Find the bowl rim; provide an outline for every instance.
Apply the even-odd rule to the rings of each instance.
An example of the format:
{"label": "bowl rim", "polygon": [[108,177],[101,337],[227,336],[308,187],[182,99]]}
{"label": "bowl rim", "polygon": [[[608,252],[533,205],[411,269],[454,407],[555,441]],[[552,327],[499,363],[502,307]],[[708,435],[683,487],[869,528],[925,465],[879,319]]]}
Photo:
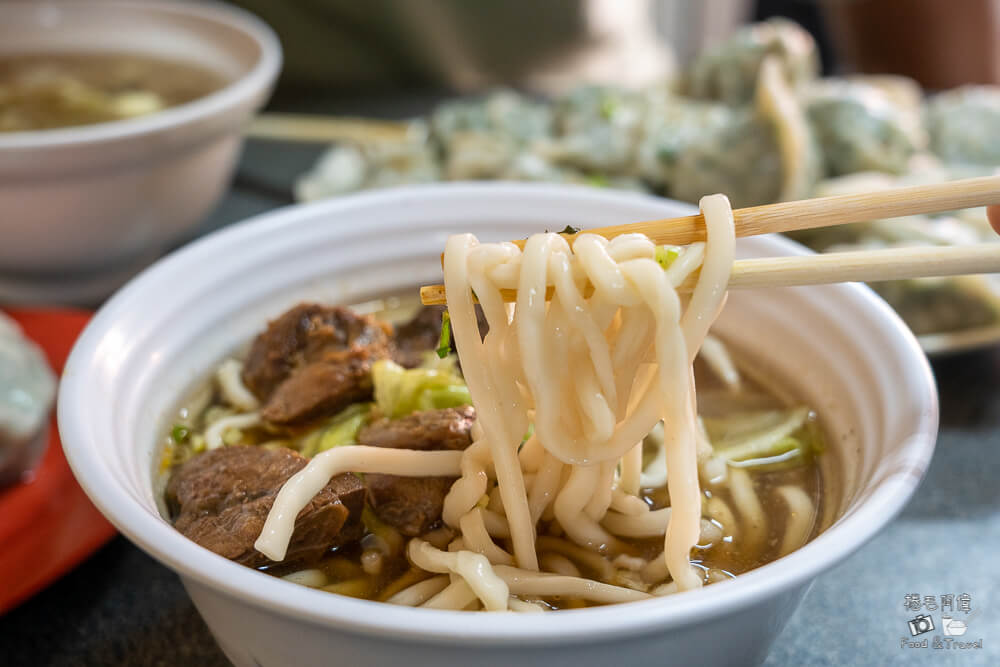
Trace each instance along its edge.
{"label": "bowl rim", "polygon": [[[614,205],[646,200],[651,207],[669,201],[647,195],[553,184],[455,183],[409,186],[284,207],[212,233],[167,256],[135,278],[100,309],[76,343],[67,362],[58,400],[58,421],[68,461],[89,498],[124,535],[143,550],[181,575],[186,584],[193,582],[260,609],[337,630],[385,638],[456,645],[558,645],[616,639],[685,627],[711,617],[726,616],[805,584],[861,547],[899,513],[922,479],[925,470],[909,467],[883,479],[873,493],[833,526],[795,552],[731,580],[693,591],[653,600],[558,612],[537,623],[530,614],[468,614],[464,612],[415,609],[333,595],[289,583],[238,565],[191,542],[163,521],[152,520],[146,508],[119,486],[113,474],[92,455],[102,449],[89,432],[86,401],[93,398],[84,371],[101,339],[121,313],[143,299],[143,293],[194,261],[201,262],[231,246],[297,226],[299,219],[313,219],[316,215],[333,216],[364,206],[412,203],[415,198],[447,200],[458,195],[516,199],[575,198],[581,206],[589,202]],[[919,381],[908,388],[920,407],[920,417],[902,447],[910,457],[929,461],[936,440],[938,417],[937,392],[930,365],[912,333],[890,307],[863,284],[842,285],[874,320],[884,325],[900,351],[914,366]],[[809,254],[805,248],[786,239],[771,237],[767,242],[784,254]]]}
{"label": "bowl rim", "polygon": [[0,150],[57,148],[136,138],[170,129],[204,118],[212,117],[240,104],[270,87],[279,74],[283,57],[280,41],[271,27],[248,11],[213,0],[198,2],[171,2],[164,0],[45,0],[31,9],[38,12],[46,7],[62,7],[79,10],[88,6],[134,11],[175,14],[236,30],[255,42],[260,50],[259,57],[249,71],[215,91],[191,101],[139,117],[78,126],[0,133]]}

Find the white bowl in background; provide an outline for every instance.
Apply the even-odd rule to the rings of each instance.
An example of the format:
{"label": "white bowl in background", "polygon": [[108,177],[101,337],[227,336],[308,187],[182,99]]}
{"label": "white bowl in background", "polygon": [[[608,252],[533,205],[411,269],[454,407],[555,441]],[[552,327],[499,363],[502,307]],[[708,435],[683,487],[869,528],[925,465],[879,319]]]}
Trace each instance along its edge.
{"label": "white bowl in background", "polygon": [[[510,239],[571,224],[583,228],[690,213],[687,205],[646,196],[567,186],[515,184],[448,184],[387,190],[286,208],[206,237],[163,259],[126,286],[101,309],[79,339],[66,366],[58,405],[60,430],[67,457],[80,483],[100,510],[134,543],[177,572],[226,655],[237,665],[323,665],[335,658],[339,664],[435,666],[443,665],[585,666],[675,664],[721,665],[759,663],[814,578],[862,545],[897,515],[921,479],[932,455],[937,425],[937,394],[927,361],[902,321],[865,286],[847,285],[734,292],[716,329],[765,362],[818,410],[831,437],[827,462],[832,468],[834,525],[798,551],[728,582],[652,601],[536,615],[449,612],[398,607],[315,591],[246,568],[209,552],[175,531],[159,512],[153,484],[159,447],[177,403],[226,354],[261,330],[267,320],[303,298],[350,304],[441,279],[439,257],[449,233],[471,230],[485,240]],[[739,256],[805,253],[801,246],[775,236],[740,240]]]}
{"label": "white bowl in background", "polygon": [[230,82],[226,87],[192,102],[133,119],[84,126],[0,134],[0,302],[89,303],[103,298],[170,246],[178,242],[214,207],[228,186],[242,143],[242,128],[267,99],[281,66],[281,49],[275,34],[263,23],[244,11],[215,3],[102,0],[0,2],[0,55],[30,53],[124,52],[195,63],[220,73]]}

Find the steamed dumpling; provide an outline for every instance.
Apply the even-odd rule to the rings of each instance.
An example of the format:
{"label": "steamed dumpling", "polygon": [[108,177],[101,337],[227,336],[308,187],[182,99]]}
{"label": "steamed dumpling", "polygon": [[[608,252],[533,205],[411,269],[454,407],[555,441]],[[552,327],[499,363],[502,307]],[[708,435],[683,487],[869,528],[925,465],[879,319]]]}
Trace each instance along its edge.
{"label": "steamed dumpling", "polygon": [[716,192],[726,192],[735,208],[807,197],[819,176],[820,154],[802,108],[787,79],[778,58],[767,55],[760,64],[753,106],[734,108],[727,114],[718,117],[719,122],[706,125],[694,141],[683,147],[678,156],[672,179],[665,184],[669,196],[695,203],[704,195]]}
{"label": "steamed dumpling", "polygon": [[735,208],[771,202],[779,199],[782,186],[782,165],[774,126],[747,109],[732,115],[732,123],[711,128],[696,141],[686,146],[678,157],[673,179],[667,186],[669,196],[685,201],[696,202],[704,195],[716,192],[725,192]]}
{"label": "steamed dumpling", "polygon": [[926,107],[926,121],[931,139],[931,150],[945,162],[982,165],[994,167],[1000,164],[1000,87],[988,86],[968,86],[938,94],[929,100]]}
{"label": "steamed dumpling", "polygon": [[683,155],[690,149],[708,141],[714,142],[717,135],[722,129],[733,124],[744,113],[720,103],[665,95],[651,104],[642,129],[643,134],[637,147],[637,171],[645,181],[665,190],[678,179],[678,166]]}
{"label": "steamed dumpling", "polygon": [[816,77],[819,71],[819,64],[816,44],[810,34],[794,22],[783,19],[772,19],[767,21],[747,26],[739,30],[728,40],[703,52],[694,61],[686,75],[686,94],[697,98],[717,100],[730,105],[748,104],[754,97],[760,67],[767,55],[776,57],[789,84],[796,90]]}
{"label": "steamed dumpling", "polygon": [[626,176],[633,164],[646,104],[644,95],[610,86],[597,86],[585,85],[575,89],[555,104],[555,132],[553,136],[536,144],[534,152],[555,164],[593,174]]}
{"label": "steamed dumpling", "polygon": [[869,171],[896,173],[904,172],[911,157],[926,145],[926,136],[920,124],[918,108],[908,108],[881,88],[859,80],[826,79],[812,86],[807,97],[808,120],[822,149],[827,175],[834,176]]}

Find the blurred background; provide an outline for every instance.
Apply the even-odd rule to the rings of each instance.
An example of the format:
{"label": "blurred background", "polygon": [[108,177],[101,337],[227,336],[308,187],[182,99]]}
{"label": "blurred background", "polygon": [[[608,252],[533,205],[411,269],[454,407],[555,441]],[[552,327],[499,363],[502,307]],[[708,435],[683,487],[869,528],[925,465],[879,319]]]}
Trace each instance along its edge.
{"label": "blurred background", "polygon": [[996,83],[1000,68],[996,36],[1000,20],[1000,4],[994,0],[966,0],[956,3],[922,0],[639,0],[624,3],[613,0],[554,0],[542,3],[525,0],[473,4],[459,0],[374,1],[322,0],[277,3],[266,0],[242,0],[238,3],[267,21],[281,36],[286,60],[276,104],[296,99],[296,95],[357,90],[420,88],[466,92],[483,91],[500,84],[553,95],[584,82],[639,86],[657,82],[707,48],[722,41],[744,23],[781,16],[797,21],[816,38],[824,74],[852,72],[893,73],[914,77],[923,87],[934,90],[970,83]]}
{"label": "blurred background", "polygon": [[[250,128],[247,157],[235,180],[247,206],[235,199],[214,219],[242,218],[258,200],[306,201],[401,184],[459,180],[520,180],[571,183],[647,192],[693,203],[711,192],[725,192],[736,207],[989,174],[1000,165],[1000,92],[994,85],[1000,73],[1000,1],[980,0],[946,3],[931,0],[573,0],[473,3],[456,0],[379,1],[360,4],[343,0],[285,3],[241,0],[242,5],[268,22],[281,36],[286,61],[268,112]],[[996,283],[980,278],[875,285],[919,335],[995,327],[1000,309]],[[887,225],[883,221],[794,237],[818,251],[904,244],[950,244],[993,240],[981,210],[950,216],[917,216]],[[763,74],[769,60],[775,76]]]}

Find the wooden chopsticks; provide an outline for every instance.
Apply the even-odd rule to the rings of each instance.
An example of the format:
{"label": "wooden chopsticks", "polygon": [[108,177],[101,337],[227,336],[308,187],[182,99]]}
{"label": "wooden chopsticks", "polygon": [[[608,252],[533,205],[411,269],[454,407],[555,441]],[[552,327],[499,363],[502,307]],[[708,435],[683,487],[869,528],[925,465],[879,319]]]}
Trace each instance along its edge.
{"label": "wooden chopsticks", "polygon": [[[729,286],[733,288],[769,287],[857,281],[872,282],[923,277],[1000,272],[1000,244],[978,246],[895,248],[891,249],[743,260],[734,263]],[[792,231],[910,215],[934,213],[977,206],[1000,204],[1000,175],[935,184],[915,186],[859,194],[841,195],[734,210],[736,236]],[[584,230],[610,238],[627,233],[643,233],[657,244],[681,245],[705,240],[704,221],[700,215]],[[421,287],[421,300],[425,305],[446,303],[443,285]],[[690,290],[697,279],[693,274],[679,289]],[[517,294],[510,289],[504,298],[513,301]],[[513,241],[522,247],[524,241]]]}
{"label": "wooden chopsticks", "polygon": [[[839,195],[738,209],[733,211],[736,236],[743,237],[775,232],[779,233],[911,215],[926,214],[1000,203],[1000,176],[988,176],[928,185],[911,186],[858,194]],[[705,240],[705,224],[701,214],[584,230],[610,239],[626,233],[643,233],[658,245],[682,245]],[[523,247],[523,239],[513,243]]]}
{"label": "wooden chopsticks", "polygon": [[404,122],[375,120],[362,118],[346,118],[304,114],[264,113],[254,118],[244,132],[245,136],[257,139],[311,143],[328,143],[342,141],[365,144],[384,142],[401,142],[407,139],[410,130],[408,124]]}
{"label": "wooden chopsticks", "polygon": [[[1000,243],[992,245],[899,248],[740,260],[734,262],[728,288],[738,289],[826,284],[844,282],[874,282],[935,276],[944,276],[986,273],[1000,273]],[[421,302],[426,305],[446,304],[446,296],[443,284],[420,287]],[[678,287],[678,291],[688,292],[694,289],[699,274],[696,270]],[[512,302],[516,300],[516,290],[501,290],[505,301]]]}

